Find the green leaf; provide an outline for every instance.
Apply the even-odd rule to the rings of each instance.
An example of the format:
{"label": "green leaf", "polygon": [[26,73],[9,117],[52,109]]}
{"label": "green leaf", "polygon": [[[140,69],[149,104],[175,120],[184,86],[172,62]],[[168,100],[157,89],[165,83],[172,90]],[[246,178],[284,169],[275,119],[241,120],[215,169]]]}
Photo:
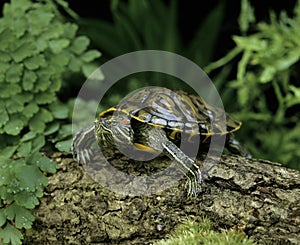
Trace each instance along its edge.
{"label": "green leaf", "polygon": [[72,46],[71,44],[71,49],[75,54],[79,55],[83,53],[86,49],[88,46],[90,42],[88,38],[85,36],[78,36],[80,37],[76,37],[73,41]]}
{"label": "green leaf", "polygon": [[[11,60],[11,55],[10,57],[9,53],[1,53],[0,60],[0,61],[5,62],[1,64],[1,66],[5,64],[8,64],[6,65],[10,66],[8,65],[10,60]],[[0,35],[0,41],[1,39],[1,33]]]}
{"label": "green leaf", "polygon": [[29,129],[34,132],[37,133],[42,133],[44,131],[45,127],[45,123],[42,121],[35,115],[34,117],[30,119],[29,124]]}
{"label": "green leaf", "polygon": [[47,122],[51,122],[53,119],[52,113],[48,110],[44,108],[41,108],[38,114],[38,116],[40,119],[41,120],[47,123]]}
{"label": "green leaf", "polygon": [[60,90],[61,86],[61,81],[60,79],[56,79],[53,81],[52,82],[49,88],[49,91],[54,92],[56,92]]}
{"label": "green leaf", "polygon": [[5,132],[10,135],[18,135],[23,128],[24,124],[24,122],[22,120],[18,119],[12,119],[14,120],[10,120],[4,127]]}
{"label": "green leaf", "polygon": [[33,139],[32,144],[32,150],[31,152],[33,153],[40,150],[45,144],[45,137],[42,135],[38,135],[37,137]]}
{"label": "green leaf", "polygon": [[[118,33],[119,38],[126,35],[128,41],[125,48],[128,50],[132,48],[132,49],[136,50],[142,49],[142,44],[140,39],[139,34],[132,25],[132,21],[130,17],[123,11],[116,11],[113,13],[113,17],[115,20],[115,27],[113,31]],[[156,30],[163,30],[162,25],[166,28],[172,29],[171,31],[165,29],[164,31],[167,33],[173,32],[174,25],[172,26],[169,25],[176,16],[176,8],[172,7],[177,4],[174,0],[171,4],[169,9],[164,8],[164,12],[165,16],[164,22],[159,22],[158,18],[159,14],[156,15],[156,18],[146,18],[152,20],[154,25],[152,27],[152,31],[155,27]],[[164,49],[165,40],[161,39],[163,43]],[[158,5],[161,7],[166,6],[163,4]],[[156,6],[159,4],[158,2],[152,6]],[[158,32],[150,32],[153,34],[157,34]],[[156,35],[156,38],[160,38],[161,36]],[[147,16],[147,12],[144,12],[144,15]],[[156,10],[163,9],[158,7]],[[149,39],[148,35],[145,39]],[[144,29],[140,30],[144,32]],[[175,40],[173,39],[171,42]],[[150,9],[147,10],[151,11]],[[155,47],[150,47],[153,48]]]}
{"label": "green leaf", "polygon": [[300,104],[300,88],[296,87],[292,85],[290,85],[289,88],[289,92],[285,98],[286,106],[289,107],[299,104]]}
{"label": "green leaf", "polygon": [[3,11],[3,15],[6,16],[14,16],[14,15],[16,11],[25,12],[32,6],[32,2],[28,0],[19,1],[13,0],[15,1],[11,1],[11,4],[6,4]]}
{"label": "green leaf", "polygon": [[30,104],[33,98],[33,94],[30,92],[21,91],[23,92],[14,96],[15,99],[21,101],[23,104],[26,103],[30,102]]}
{"label": "green leaf", "polygon": [[34,56],[29,58],[24,61],[24,64],[26,68],[30,70],[34,70],[40,67],[44,67],[48,64],[47,63],[44,56],[42,55],[36,55]]}
{"label": "green leaf", "polygon": [[[225,6],[224,1],[220,1],[206,16],[199,26],[199,29],[196,31],[195,36],[190,45],[190,56],[194,58],[197,64],[201,66],[206,65],[210,62],[215,51],[216,44],[218,40],[218,36],[222,27],[224,19],[224,10]],[[200,48],[204,46],[206,48]]]}
{"label": "green leaf", "polygon": [[245,106],[247,104],[249,97],[249,95],[248,90],[246,86],[243,87],[238,90],[238,98],[239,104]]}
{"label": "green leaf", "polygon": [[64,11],[67,11],[65,12],[69,14],[67,15],[71,15],[69,16],[73,17],[71,18],[76,20],[80,17],[69,7],[69,3],[63,0],[56,0],[56,3],[60,5],[60,7],[62,7]]}
{"label": "green leaf", "polygon": [[35,45],[31,42],[27,42],[25,43],[24,43],[20,46],[14,51],[13,50],[12,54],[11,54],[15,62],[18,63],[24,60],[24,59],[33,55],[36,53],[36,49]]}
{"label": "green leaf", "polygon": [[[7,62],[0,62],[0,72],[1,74],[5,74],[8,69],[10,68],[10,64]],[[2,56],[2,53],[1,54]]]}
{"label": "green leaf", "polygon": [[99,51],[95,50],[90,50],[86,52],[82,55],[81,56],[80,58],[85,62],[90,62],[97,58],[98,58],[102,55],[101,54]]}
{"label": "green leaf", "polygon": [[69,46],[70,42],[68,39],[60,39],[56,40],[52,40],[49,42],[49,46],[54,54],[60,53],[62,50]]}
{"label": "green leaf", "polygon": [[1,112],[0,115],[0,129],[2,125],[4,125],[8,122],[9,118],[8,114],[7,114],[6,110],[5,110]]}
{"label": "green leaf", "polygon": [[44,193],[44,188],[42,187],[43,188],[38,188],[35,192],[35,196],[39,198],[43,197]]}
{"label": "green leaf", "polygon": [[110,57],[114,57],[124,53],[124,43],[120,44],[120,41],[119,34],[115,31],[116,29],[113,23],[98,20],[90,19],[81,19],[80,24],[83,30],[90,36],[92,41],[98,46],[100,50],[105,51]]}
{"label": "green leaf", "polygon": [[16,228],[21,229],[21,228],[30,229],[35,218],[31,213],[30,211],[23,207],[16,204],[13,204],[11,205],[5,209],[5,213],[7,217],[7,219],[16,221],[15,222]]}
{"label": "green leaf", "polygon": [[62,141],[56,143],[55,146],[59,151],[64,152],[71,152],[71,146],[73,141],[74,140],[71,139]]}
{"label": "green leaf", "polygon": [[37,9],[29,11],[27,14],[28,24],[30,27],[30,31],[33,35],[37,35],[41,33],[43,30],[49,26],[51,21],[54,17],[54,14],[49,11],[45,11],[41,8],[37,8]]}
{"label": "green leaf", "polygon": [[266,83],[271,81],[274,77],[276,72],[276,69],[275,68],[271,66],[266,66],[268,67],[265,67],[259,77],[259,81],[262,83]]}
{"label": "green leaf", "polygon": [[7,244],[10,243],[12,244],[10,245],[20,245],[22,244],[21,240],[23,239],[23,236],[21,232],[13,226],[9,224],[8,224],[1,230],[0,231],[0,237],[3,242]]}
{"label": "green leaf", "polygon": [[237,36],[233,36],[233,40],[236,42],[237,46],[243,49],[247,50],[260,51],[264,51],[267,49],[268,45],[267,41],[262,39],[259,39],[254,36],[244,37]]}
{"label": "green leaf", "polygon": [[[6,27],[6,29],[4,25],[4,30],[1,30],[0,34],[0,38],[1,50],[2,51],[8,50],[11,44],[15,39],[15,35],[14,34],[9,27]],[[11,58],[10,54],[8,57],[4,52],[4,56],[1,55],[0,58],[3,61],[9,61]]]}
{"label": "green leaf", "polygon": [[6,82],[5,81],[5,74],[0,72],[0,83]]}
{"label": "green leaf", "polygon": [[60,126],[60,123],[55,121],[53,122],[48,125],[47,126],[45,132],[44,130],[44,134],[45,136],[50,135],[58,131]]}
{"label": "green leaf", "polygon": [[32,118],[34,114],[36,114],[39,110],[39,108],[37,104],[33,102],[32,102],[26,106],[25,107],[23,111],[22,110],[22,114],[28,118]]}
{"label": "green leaf", "polygon": [[21,138],[21,140],[19,141],[24,142],[30,140],[36,137],[36,132],[31,131],[27,133]]}
{"label": "green leaf", "polygon": [[68,67],[71,71],[75,72],[79,72],[82,65],[82,63],[80,59],[77,58],[79,57],[72,57],[72,58],[69,63]]}
{"label": "green leaf", "polygon": [[6,83],[8,84],[1,84],[1,89],[0,98],[10,98],[10,97],[15,95],[21,92],[22,91],[21,87],[17,84],[10,84]]}
{"label": "green leaf", "polygon": [[70,124],[64,124],[66,125],[62,125],[59,131],[58,135],[55,140],[58,141],[60,141],[72,135],[72,125]]}
{"label": "green leaf", "polygon": [[242,0],[241,7],[241,11],[240,15],[238,19],[238,24],[239,22],[240,29],[242,33],[246,33],[248,31],[249,25],[250,24],[255,22],[255,18],[253,6],[252,8],[248,0]]}
{"label": "green leaf", "polygon": [[33,89],[34,83],[35,83],[37,79],[37,75],[34,72],[26,70],[24,73],[24,75],[22,81],[22,86],[25,91],[29,91]]}
{"label": "green leaf", "polygon": [[21,64],[13,64],[13,66],[12,64],[8,70],[7,69],[6,76],[6,80],[11,83],[16,83],[20,81],[22,76],[23,69],[23,65]]}
{"label": "green leaf", "polygon": [[68,117],[69,109],[67,105],[65,105],[58,103],[54,103],[50,105],[50,109],[54,117],[54,118],[59,119],[64,119]]}
{"label": "green leaf", "polygon": [[14,199],[16,203],[17,204],[22,207],[24,207],[28,209],[32,209],[37,205],[39,204],[38,198],[36,197],[34,193],[29,192],[25,191],[22,191],[15,194]]}
{"label": "green leaf", "polygon": [[71,59],[72,55],[70,53],[66,52],[61,52],[63,53],[56,54],[55,56],[51,56],[50,60],[51,64],[55,64],[58,68],[62,69],[68,64],[70,59]]}
{"label": "green leaf", "polygon": [[35,192],[35,190],[42,187],[42,186],[46,186],[48,182],[47,179],[36,165],[24,165],[22,166],[15,166],[14,170],[15,174],[15,177],[19,180],[20,186],[21,187],[25,189],[26,191]]}
{"label": "green leaf", "polygon": [[32,146],[32,142],[31,141],[27,141],[27,142],[21,144],[21,145],[18,150],[17,155],[20,157],[26,157],[30,155]]}
{"label": "green leaf", "polygon": [[7,99],[5,100],[6,108],[8,113],[11,114],[22,111],[24,107],[23,108],[23,104],[21,100],[16,98],[17,97],[12,97],[14,98]]}
{"label": "green leaf", "polygon": [[55,173],[56,171],[56,163],[52,160],[47,157],[43,156],[41,156],[37,161],[37,166],[43,171],[50,173]]}
{"label": "green leaf", "polygon": [[15,36],[16,34],[17,39],[19,39],[24,35],[28,28],[27,23],[26,17],[24,16],[20,16],[19,18],[14,20],[14,24],[15,25],[11,26],[11,28],[14,32]]}
{"label": "green leaf", "polygon": [[[7,188],[7,186],[9,186],[11,182],[14,177],[10,170],[11,165],[12,167],[11,161],[13,160],[9,159],[6,159],[1,156],[0,157],[0,161],[1,161],[0,165],[2,169],[2,172],[0,180],[0,187],[4,187],[5,188],[5,192],[8,193]],[[7,200],[5,196],[2,192],[1,194],[1,188],[0,190],[0,195],[3,200]]]}
{"label": "green leaf", "polygon": [[52,56],[51,56],[48,58],[49,66],[46,70],[46,68],[41,68],[36,71],[37,74],[40,81],[43,81],[47,82],[50,80],[52,80],[58,77],[59,79],[62,71],[61,67],[59,67],[59,64],[53,63]]}
{"label": "green leaf", "polygon": [[[0,186],[0,195],[3,200],[5,200],[5,201],[7,204],[11,204],[14,200],[14,196],[13,194],[8,192],[7,186]],[[8,180],[11,181],[11,178]],[[7,178],[6,179],[7,181]]]}
{"label": "green leaf", "polygon": [[43,92],[49,90],[50,84],[51,86],[51,81],[49,80],[41,80],[39,79],[36,84],[35,87],[34,92],[36,93],[41,91]]}
{"label": "green leaf", "polygon": [[75,36],[78,29],[78,26],[76,24],[70,23],[65,23],[63,27],[64,27],[64,37],[68,38],[69,39],[73,39]]}
{"label": "green leaf", "polygon": [[41,34],[37,40],[37,45],[39,50],[42,51],[48,49],[49,40],[53,40],[61,38],[61,37],[64,33],[64,25],[60,22],[54,22],[49,26],[47,26],[47,28]]}
{"label": "green leaf", "polygon": [[104,78],[104,76],[100,69],[99,69],[98,65],[91,63],[87,63],[82,66],[82,71],[84,75],[90,79],[97,80],[103,80]]}
{"label": "green leaf", "polygon": [[13,155],[16,150],[18,146],[16,145],[14,146],[8,146],[1,150],[0,151],[1,157],[8,159],[9,158]]}
{"label": "green leaf", "polygon": [[45,128],[45,123],[50,122],[53,120],[53,117],[51,113],[47,110],[43,108],[40,108],[39,112],[33,116],[29,122],[29,126],[30,130],[37,132],[43,132]]}
{"label": "green leaf", "polygon": [[290,51],[289,53],[285,55],[285,57],[277,59],[278,60],[274,61],[274,64],[273,64],[278,71],[283,71],[281,70],[289,69],[294,64],[299,61],[300,57],[300,47],[299,49]]}
{"label": "green leaf", "polygon": [[6,217],[4,213],[4,209],[1,208],[0,211],[0,227],[2,227],[6,222]]}
{"label": "green leaf", "polygon": [[42,92],[35,95],[35,101],[39,104],[48,104],[56,100],[55,94],[53,93],[46,92]]}

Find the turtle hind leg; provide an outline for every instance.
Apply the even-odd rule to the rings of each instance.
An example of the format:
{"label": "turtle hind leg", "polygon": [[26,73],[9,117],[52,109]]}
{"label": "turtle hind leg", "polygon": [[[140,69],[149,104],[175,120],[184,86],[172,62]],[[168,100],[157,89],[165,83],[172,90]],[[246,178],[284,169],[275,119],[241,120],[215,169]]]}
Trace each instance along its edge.
{"label": "turtle hind leg", "polygon": [[252,158],[252,156],[250,152],[237,140],[236,140],[232,134],[230,135],[229,135],[226,141],[226,147],[231,153],[235,154],[248,158]]}

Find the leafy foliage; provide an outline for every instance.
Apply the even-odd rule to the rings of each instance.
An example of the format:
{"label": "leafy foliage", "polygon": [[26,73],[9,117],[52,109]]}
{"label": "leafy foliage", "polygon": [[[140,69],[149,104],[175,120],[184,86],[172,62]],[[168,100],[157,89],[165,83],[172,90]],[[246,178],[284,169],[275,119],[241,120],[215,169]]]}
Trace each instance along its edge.
{"label": "leafy foliage", "polygon": [[[247,144],[254,156],[272,159],[300,169],[299,163],[300,156],[297,147],[299,143],[299,111],[300,95],[298,74],[300,49],[299,40],[300,4],[296,5],[294,18],[290,18],[283,12],[279,18],[272,12],[270,16],[270,23],[255,23],[254,10],[247,1],[243,0],[241,16],[239,20],[242,36],[234,36],[236,47],[228,55],[217,61],[208,65],[212,57],[224,13],[224,0],[220,2],[206,17],[198,29],[193,40],[187,46],[181,39],[177,25],[177,1],[171,1],[169,6],[163,1],[156,0],[150,1],[143,0],[111,1],[112,23],[100,20],[78,19],[82,35],[78,35],[78,26],[72,22],[67,22],[57,9],[58,4],[71,18],[78,18],[63,0],[36,1],[22,0],[12,0],[10,4],[5,5],[0,23],[0,178],[0,243],[20,244],[23,237],[20,230],[30,228],[34,218],[30,211],[38,204],[38,200],[43,194],[43,189],[47,184],[46,174],[55,172],[56,168],[54,163],[41,153],[41,149],[51,149],[53,143],[60,151],[69,151],[71,142],[70,108],[73,102],[63,103],[58,99],[60,93],[74,84],[74,74],[89,75],[94,68],[93,60],[99,57],[99,52],[95,50],[86,50],[90,42],[86,35],[90,37],[93,45],[104,52],[103,61],[130,51],[149,49],[159,49],[179,53],[191,59],[201,66],[205,65],[208,72],[223,67],[214,81],[222,95],[225,106],[232,111],[240,111],[235,115],[245,123],[238,134]],[[125,86],[122,82],[113,89],[122,93],[108,97],[108,104],[115,104],[128,92],[146,85],[165,85],[166,76],[159,74],[143,74],[135,77],[129,77]],[[232,65],[231,60],[240,57],[236,79],[229,84],[225,82]],[[168,77],[168,81],[173,88],[183,86],[179,82]],[[254,26],[257,33],[246,35],[248,30]],[[83,114],[74,116],[84,118],[84,112],[88,113],[83,108]],[[238,103],[232,103],[234,97]]]}
{"label": "leafy foliage", "polygon": [[[206,67],[206,71],[208,72],[229,63],[234,57],[242,56],[237,66],[237,72],[236,79],[230,83],[230,86],[226,88],[227,98],[236,96],[236,107],[230,106],[240,113],[236,113],[237,117],[242,119],[245,123],[243,128],[241,137],[247,139],[248,148],[253,152],[255,156],[269,159],[283,163],[295,168],[300,169],[300,155],[298,150],[300,141],[299,135],[300,129],[298,122],[299,118],[300,99],[299,76],[300,46],[300,0],[294,9],[294,18],[288,17],[286,13],[282,11],[278,19],[274,12],[270,12],[270,23],[259,23],[255,24],[256,32],[247,36],[233,36],[236,46],[228,55]],[[254,21],[253,17],[247,18],[252,11],[251,7],[247,1],[243,1],[244,5],[240,20],[244,19],[250,22]],[[250,25],[241,22],[241,29],[244,33]],[[224,101],[226,104],[226,97]]]}
{"label": "leafy foliage", "polygon": [[239,232],[233,231],[229,231],[217,232],[213,230],[210,221],[204,218],[197,222],[190,220],[185,221],[185,222],[177,227],[173,234],[169,236],[169,238],[156,243],[156,245],[195,245],[199,244],[210,245],[252,245],[256,244],[251,239],[247,239],[244,234]]}
{"label": "leafy foliage", "polygon": [[33,2],[28,0],[12,0],[10,4],[5,4],[3,11],[3,16],[0,20],[0,147],[0,243],[21,244],[22,234],[19,230],[31,228],[34,218],[30,210],[40,203],[38,199],[43,196],[43,190],[47,183],[46,173],[56,173],[56,164],[39,151],[44,148],[49,148],[49,143],[55,143],[60,150],[70,151],[71,139],[71,124],[67,124],[69,115],[69,107],[61,102],[57,96],[62,86],[66,86],[66,77],[76,73],[84,73],[91,69],[93,60],[101,55],[95,50],[86,51],[90,40],[85,36],[77,35],[78,25],[67,21],[58,11],[57,4],[65,8],[67,13],[74,15],[65,2],[61,1],[54,2],[46,1]]}
{"label": "leafy foliage", "polygon": [[[111,1],[111,8],[112,22],[95,19],[79,18],[80,31],[90,37],[93,45],[103,52],[102,60],[106,61],[126,53],[141,50],[161,50],[168,51],[180,54],[191,59],[201,66],[206,65],[211,61],[224,14],[224,2],[220,1],[207,15],[199,26],[194,37],[187,46],[183,41],[178,28],[178,1],[170,1],[168,5],[164,1],[156,0],[151,1],[143,0],[138,1],[132,0],[127,1]],[[148,72],[143,72],[123,79],[111,88],[109,96],[104,98],[102,104],[109,104],[110,106],[118,103],[120,99],[130,92],[141,87],[152,85],[157,86],[168,86],[173,89],[178,88],[191,89],[181,81],[165,74]]]}
{"label": "leafy foliage", "polygon": [[[242,35],[233,37],[236,47],[218,61],[210,63],[224,15],[224,0],[220,2],[206,17],[195,34],[195,38],[188,44],[183,44],[177,25],[177,2],[172,0],[169,6],[161,1],[118,1],[112,1],[111,8],[112,22],[88,19],[80,19],[79,23],[82,32],[90,36],[94,45],[103,51],[103,61],[107,60],[127,52],[144,49],[157,49],[166,50],[184,55],[201,66],[206,66],[205,71],[210,73],[216,86],[220,92],[225,108],[243,122],[243,127],[237,133],[239,140],[246,145],[254,156],[280,162],[288,166],[300,169],[298,148],[299,144],[299,127],[297,123],[299,119],[299,76],[297,70],[299,66],[299,4],[295,6],[294,17],[289,17],[283,11],[278,18],[273,11],[270,15],[270,23],[256,23],[255,10],[247,0],[241,1],[241,13],[238,20]],[[129,77],[113,87],[109,95],[104,99],[104,103],[111,105],[116,104],[127,93],[140,87],[149,85],[168,86],[175,88],[190,89],[182,86],[181,82],[163,74],[151,73],[143,73]],[[233,65],[235,60],[240,60],[237,66],[236,80],[227,82],[230,72],[234,73]],[[217,67],[222,70],[215,71]]]}

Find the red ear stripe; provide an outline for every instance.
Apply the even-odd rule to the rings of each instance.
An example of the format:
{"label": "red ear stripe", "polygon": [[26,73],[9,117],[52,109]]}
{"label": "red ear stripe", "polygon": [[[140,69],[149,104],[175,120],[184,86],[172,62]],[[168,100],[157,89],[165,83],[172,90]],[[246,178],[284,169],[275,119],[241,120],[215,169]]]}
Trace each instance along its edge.
{"label": "red ear stripe", "polygon": [[123,119],[119,122],[122,124],[129,124],[130,122],[130,121],[126,119]]}

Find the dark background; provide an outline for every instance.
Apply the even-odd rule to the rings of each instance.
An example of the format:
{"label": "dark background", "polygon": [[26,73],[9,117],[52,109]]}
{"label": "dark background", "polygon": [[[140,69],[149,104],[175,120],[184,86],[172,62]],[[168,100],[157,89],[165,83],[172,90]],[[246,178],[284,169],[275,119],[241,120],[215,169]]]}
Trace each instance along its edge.
{"label": "dark background", "polygon": [[[178,1],[179,16],[178,17],[178,26],[183,42],[188,43],[193,38],[195,32],[206,15],[221,1],[225,1],[225,17],[219,39],[215,54],[214,53],[215,59],[219,58],[226,54],[234,45],[232,41],[231,36],[235,34],[239,34],[238,19],[240,11],[241,0],[212,0],[204,2],[194,1]],[[111,1],[109,0],[100,0],[102,1],[89,0],[79,1],[69,0],[69,6],[82,17],[93,18],[111,21],[110,7]],[[284,9],[289,15],[291,15],[296,2],[295,0],[283,1],[266,0],[262,1],[258,0],[249,1],[254,8],[256,19],[260,21],[268,21],[270,9],[277,13]],[[5,2],[11,2],[7,0],[0,0],[1,11]],[[174,0],[161,0],[168,4]]]}
{"label": "dark background", "polygon": [[[194,34],[202,21],[211,10],[221,1],[225,1],[225,17],[219,39],[219,44],[215,53],[215,59],[219,58],[228,52],[234,45],[232,41],[231,36],[235,34],[240,34],[239,32],[238,19],[240,11],[241,0],[213,0],[204,2],[196,1],[178,1],[178,6],[179,20],[178,25],[182,40],[187,44],[194,36]],[[84,1],[69,1],[69,4],[72,9],[82,17],[89,17],[108,20],[111,20],[110,9],[111,0],[98,1],[98,2],[91,0],[86,0]],[[277,13],[284,9],[290,16],[292,13],[296,2],[295,0],[285,1],[263,0],[265,1],[253,0],[249,2],[254,7],[256,19],[260,21],[268,21],[270,10],[272,10]],[[166,4],[170,3],[172,0],[167,1],[163,0]]]}
{"label": "dark background", "polygon": [[[272,118],[268,121],[253,120],[258,112],[269,113],[270,117],[276,114],[279,107],[278,99],[272,83],[264,84],[257,82],[252,87],[248,86],[235,88],[230,87],[230,82],[236,80],[237,66],[242,54],[240,54],[232,60],[227,68],[228,72],[218,80],[219,70],[215,70],[209,74],[221,95],[227,112],[237,115],[244,125],[238,133],[239,139],[251,152],[256,152],[253,156],[285,163],[291,159],[290,165],[300,170],[298,149],[290,144],[299,144],[299,134],[293,131],[299,123],[299,104],[284,109],[281,121],[276,123]],[[179,35],[174,35],[173,44],[180,39],[180,48],[178,54],[183,55],[193,61],[188,55],[192,56],[199,47],[190,45],[201,25],[207,17],[220,3],[224,3],[225,10],[216,13],[222,13],[223,19],[220,32],[219,28],[211,30],[218,33],[216,43],[210,40],[206,45],[211,43],[212,58],[210,54],[208,62],[215,61],[223,57],[236,46],[232,39],[233,35],[241,36],[238,20],[240,13],[242,0],[213,0],[202,2],[177,0],[178,6],[178,20],[177,24]],[[99,32],[99,25],[95,25],[91,32],[87,30],[93,23],[107,21],[113,23],[111,7],[113,1],[107,0],[94,1],[90,0],[81,1],[69,0],[70,8],[78,14],[83,19],[67,19],[71,22],[78,22],[79,28],[79,35],[87,35],[91,41],[90,49],[98,48],[102,55],[97,62],[99,64],[124,53],[136,51],[132,50],[131,39],[124,35],[124,31],[119,35],[106,35],[107,32]],[[257,23],[262,21],[269,23],[271,10],[277,15],[284,10],[292,18],[294,8],[297,1],[249,0],[254,10],[256,21],[248,30],[247,36],[257,32]],[[136,83],[117,83],[113,91],[105,97],[103,108],[114,105],[130,91],[137,90]],[[57,94],[62,102],[66,102],[71,98],[76,97],[85,77],[76,74],[68,79],[62,92]],[[248,100],[247,104],[238,104],[237,95],[240,90],[250,95],[255,90],[259,96],[253,96],[254,100]],[[299,64],[295,64],[290,71],[294,71],[289,82],[292,86],[299,87],[299,80],[297,76],[299,69]],[[164,27],[160,26],[156,34],[158,46],[165,40]],[[147,0],[156,8],[161,1],[169,6],[174,0]],[[163,76],[161,80],[154,78],[152,79],[139,79],[137,86],[144,86],[143,81],[157,82],[166,81]],[[117,28],[112,24],[108,24],[110,30],[109,34],[115,34]],[[211,34],[204,29],[201,38],[205,37]],[[265,106],[264,110],[257,109],[260,102]],[[147,18],[157,18],[151,11]],[[160,22],[148,22],[164,24],[164,18],[160,18]],[[0,1],[1,10],[4,3],[9,1]],[[95,42],[97,34],[102,38]],[[116,51],[110,57],[109,51]],[[101,21],[91,21],[87,19],[97,19]],[[159,12],[161,17],[166,12]],[[128,1],[120,0],[120,4]],[[108,37],[105,44],[103,38]],[[138,18],[142,23],[144,18]],[[173,85],[173,80],[167,84]],[[198,50],[203,51],[202,46]],[[164,6],[162,10],[167,11]],[[275,17],[276,21],[281,19]],[[67,18],[71,17],[66,13]],[[276,81],[281,86],[280,81]],[[133,26],[134,21],[129,28]],[[184,53],[187,49],[189,52]],[[161,84],[153,84],[159,86]]]}

